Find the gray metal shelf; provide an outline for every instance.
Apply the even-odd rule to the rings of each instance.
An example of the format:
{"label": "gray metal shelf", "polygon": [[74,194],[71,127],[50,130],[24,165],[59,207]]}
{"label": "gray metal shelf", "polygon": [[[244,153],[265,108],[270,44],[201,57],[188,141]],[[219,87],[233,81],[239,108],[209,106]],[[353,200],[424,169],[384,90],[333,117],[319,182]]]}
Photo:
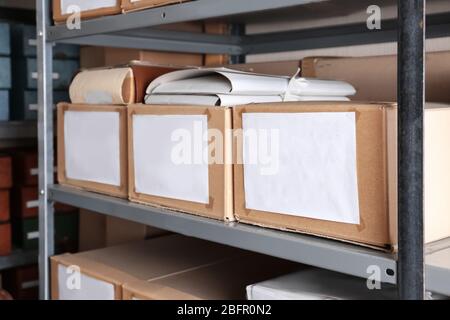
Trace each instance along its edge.
{"label": "gray metal shelf", "polygon": [[396,263],[394,255],[367,248],[312,236],[274,230],[238,223],[226,223],[221,221],[134,203],[126,200],[84,191],[69,187],[56,185],[49,188],[49,199],[120,218],[182,234],[227,245],[282,258],[293,261],[365,278],[368,277],[367,268],[373,264],[381,268],[381,282],[395,283]]}
{"label": "gray metal shelf", "polygon": [[6,256],[0,256],[0,271],[16,267],[24,266],[37,263],[38,259],[38,252],[35,250],[27,251],[16,249],[10,255]]}

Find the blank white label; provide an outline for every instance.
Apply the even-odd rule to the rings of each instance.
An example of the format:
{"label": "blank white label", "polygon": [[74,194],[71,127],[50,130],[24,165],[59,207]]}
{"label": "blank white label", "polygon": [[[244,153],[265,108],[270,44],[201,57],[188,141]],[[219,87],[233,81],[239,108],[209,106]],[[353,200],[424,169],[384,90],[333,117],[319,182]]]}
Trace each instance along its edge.
{"label": "blank white label", "polygon": [[118,112],[66,111],[64,115],[65,127],[64,125],[66,174],[68,178],[107,184],[116,186],[120,186],[120,118]]}
{"label": "blank white label", "polygon": [[[208,128],[206,115],[133,115],[133,141],[135,177],[135,184],[136,192],[151,195],[202,203],[209,203],[208,162],[203,160],[203,152],[208,152],[208,145],[207,140],[203,138]],[[180,154],[182,148],[186,153]]]}
{"label": "blank white label", "polygon": [[[355,114],[351,112],[320,112],[315,113],[243,113],[243,133],[255,131],[260,141],[244,138],[244,180],[246,208],[251,209],[304,217],[355,224],[360,224],[357,179],[356,154],[356,133]],[[269,141],[267,151],[263,140],[268,136],[274,138]],[[259,157],[255,162],[255,151]],[[271,136],[274,131],[277,135]]]}
{"label": "blank white label", "polygon": [[74,13],[75,8],[77,8],[75,12],[80,12],[97,9],[105,8],[114,7],[118,4],[118,0],[94,0],[96,1],[88,0],[61,0],[61,14],[69,14]]}
{"label": "blank white label", "polygon": [[96,279],[86,275],[82,272],[78,273],[76,269],[67,268],[66,266],[59,264],[58,267],[58,284],[59,300],[115,300],[114,285],[110,283]]}

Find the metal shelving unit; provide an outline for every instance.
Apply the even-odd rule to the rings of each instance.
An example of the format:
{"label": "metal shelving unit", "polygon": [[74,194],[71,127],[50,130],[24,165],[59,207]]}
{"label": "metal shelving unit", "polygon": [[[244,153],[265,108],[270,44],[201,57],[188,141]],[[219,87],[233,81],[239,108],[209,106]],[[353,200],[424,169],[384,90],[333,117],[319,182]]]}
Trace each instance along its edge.
{"label": "metal shelving unit", "polygon": [[[369,31],[361,25],[354,25],[270,34],[247,35],[238,33],[228,36],[195,34],[158,30],[149,28],[164,24],[188,21],[221,18],[242,26],[249,19],[256,19],[282,11],[299,12],[305,8],[327,11],[320,6],[323,2],[312,0],[264,0],[252,1],[230,0],[199,0],[120,15],[98,18],[82,22],[80,29],[69,30],[65,25],[52,26],[49,0],[37,0],[39,118],[38,116],[40,213],[40,261],[41,298],[49,299],[49,257],[54,253],[53,232],[53,202],[57,201],[199,238],[284,258],[361,277],[367,277],[367,267],[373,265],[380,266],[382,282],[398,284],[401,299],[422,299],[424,295],[424,272],[429,280],[427,288],[444,294],[450,289],[448,261],[441,263],[450,251],[446,245],[427,256],[428,265],[424,267],[422,214],[423,180],[422,165],[423,139],[422,135],[424,78],[423,74],[424,0],[398,0],[399,10],[399,20],[386,23],[387,28],[379,31]],[[331,46],[396,40],[398,35],[399,52],[399,193],[408,197],[399,196],[399,256],[393,255],[358,246],[315,237],[271,230],[242,224],[231,224],[204,218],[136,204],[124,200],[54,185],[52,86],[52,43],[57,42],[205,53],[224,53],[240,57],[250,54]],[[443,15],[435,15],[429,19],[427,36],[434,37],[449,34],[448,21]]]}

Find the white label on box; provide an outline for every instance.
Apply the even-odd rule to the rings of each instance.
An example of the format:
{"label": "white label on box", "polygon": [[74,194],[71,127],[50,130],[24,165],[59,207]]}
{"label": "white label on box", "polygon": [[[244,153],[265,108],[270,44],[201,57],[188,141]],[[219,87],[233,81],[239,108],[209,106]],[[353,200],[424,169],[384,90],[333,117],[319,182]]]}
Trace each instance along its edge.
{"label": "white label on box", "polygon": [[135,177],[135,188],[137,193],[145,194],[200,203],[209,203],[208,162],[204,160],[204,154],[208,152],[208,143],[205,137],[208,127],[206,115],[133,115],[133,141]]}
{"label": "white label on box", "polygon": [[39,231],[32,231],[34,232],[30,232],[26,234],[27,241],[28,240],[38,239],[39,237]]}
{"label": "white label on box", "polygon": [[60,0],[61,6],[61,12],[63,15],[67,14],[71,14],[75,13],[74,10],[78,10],[75,12],[81,12],[98,9],[104,8],[108,8],[117,6],[119,0],[94,0],[96,1],[88,0]]}
{"label": "white label on box", "polygon": [[[244,183],[246,208],[309,218],[355,224],[360,224],[356,159],[356,133],[355,114],[351,112],[316,112],[312,113],[243,113],[244,145]],[[267,144],[264,140],[272,134],[275,138]],[[256,135],[247,134],[256,131]],[[254,140],[255,135],[260,141]]]}
{"label": "white label on box", "polygon": [[77,268],[72,268],[59,264],[58,267],[58,286],[59,300],[115,300],[114,284],[112,284],[86,275]]}
{"label": "white label on box", "polygon": [[116,186],[120,186],[120,118],[118,112],[110,111],[101,112],[85,111],[66,111],[64,114],[65,159],[66,165],[66,174],[68,178],[107,184]]}

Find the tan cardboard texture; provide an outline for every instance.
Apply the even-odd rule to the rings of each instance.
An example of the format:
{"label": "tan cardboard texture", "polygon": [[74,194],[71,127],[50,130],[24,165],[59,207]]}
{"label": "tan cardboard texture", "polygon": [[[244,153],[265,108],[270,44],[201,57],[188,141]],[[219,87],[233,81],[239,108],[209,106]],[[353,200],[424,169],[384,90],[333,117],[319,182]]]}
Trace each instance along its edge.
{"label": "tan cardboard texture", "polygon": [[[388,104],[338,103],[312,102],[308,103],[290,103],[240,106],[233,109],[234,129],[242,129],[242,114],[249,112],[270,113],[277,112],[290,113],[313,112],[356,112],[356,132],[357,174],[360,221],[360,225],[335,222],[254,210],[250,210],[245,207],[244,174],[242,164],[235,164],[234,170],[235,210],[236,217],[239,221],[286,230],[312,234],[371,245],[384,248],[388,248],[395,240],[391,239],[390,230],[391,226],[388,211],[388,184],[386,175],[387,169],[386,131],[386,111],[394,107]],[[238,148],[243,148],[236,143],[234,147],[235,154],[238,154]]]}
{"label": "tan cardboard texture", "polygon": [[76,75],[70,86],[70,94],[71,102],[75,104],[103,104],[124,105],[139,102],[143,102],[145,95],[145,91],[150,82],[156,78],[166,73],[177,70],[170,66],[160,65],[137,61],[132,61],[122,67],[118,67],[86,70],[81,72]]}
{"label": "tan cardboard texture", "polygon": [[141,280],[156,279],[194,269],[198,267],[244,255],[244,251],[202,240],[178,235],[169,235],[150,240],[134,242],[129,244],[75,254],[68,254],[52,257],[52,279],[52,299],[59,299],[57,265],[62,264],[66,266],[78,266],[81,272],[93,278],[115,285],[115,297],[121,299],[122,294],[121,286],[126,283]]}
{"label": "tan cardboard texture", "polygon": [[[97,3],[96,6],[92,6],[93,1],[89,1],[89,7],[85,7],[86,1],[84,3],[80,3],[80,1],[72,1],[72,3],[68,3],[69,5],[71,4],[80,8],[81,19],[86,19],[104,16],[117,14],[121,13],[121,0],[116,0],[114,5],[108,5],[103,6],[101,2]],[[63,13],[61,5],[62,0],[53,0],[53,18],[56,24],[63,23],[70,17],[75,13]]]}
{"label": "tan cardboard texture", "polygon": [[301,265],[272,257],[250,253],[245,256],[205,266],[181,273],[147,281],[136,281],[126,283],[123,287],[123,300],[245,300],[245,290],[246,286],[260,281],[270,279],[302,268]]}
{"label": "tan cardboard texture", "polygon": [[190,0],[122,0],[122,8],[124,12],[128,12],[133,11],[145,9],[154,7],[163,6],[171,4],[175,4],[185,2]]}
{"label": "tan cardboard texture", "polygon": [[188,66],[203,66],[203,55],[199,54],[194,54],[170,52],[150,51],[140,50],[125,48],[97,47],[85,46],[87,47],[81,47],[80,54],[80,66],[83,68],[92,68],[110,66],[124,65],[132,61],[141,61],[159,65]]}
{"label": "tan cardboard texture", "polygon": [[[128,194],[127,156],[127,111],[125,106],[114,106],[106,105],[102,106],[90,105],[79,105],[64,103],[59,103],[57,107],[57,113],[58,117],[57,124],[57,144],[58,155],[57,160],[58,182],[64,185],[68,185],[88,190],[115,196],[126,198]],[[118,186],[97,182],[71,179],[67,177],[66,172],[65,137],[64,113],[67,111],[94,112],[118,112],[120,121],[119,127],[120,142],[119,140],[120,150],[120,185]]]}
{"label": "tan cardboard texture", "polygon": [[[321,79],[342,80],[352,84],[356,89],[358,93],[350,99],[356,101],[397,101],[397,58],[394,54],[389,56],[349,57],[335,58],[337,57],[313,57],[302,59],[302,77],[316,77]],[[427,53],[425,58],[426,68],[426,101],[433,102],[450,103],[450,65],[450,51],[437,52]]]}
{"label": "tan cardboard texture", "polygon": [[132,105],[128,107],[129,142],[128,146],[129,158],[129,197],[132,201],[169,208],[185,212],[217,219],[230,221],[234,220],[233,209],[233,171],[231,163],[209,163],[209,196],[210,200],[208,204],[199,203],[156,196],[147,194],[137,193],[135,189],[135,174],[134,161],[133,138],[133,115],[208,115],[208,129],[215,129],[220,131],[224,135],[223,152],[224,155],[230,154],[232,146],[231,137],[225,134],[227,129],[231,129],[232,123],[231,112],[231,108],[196,106],[184,106]]}

